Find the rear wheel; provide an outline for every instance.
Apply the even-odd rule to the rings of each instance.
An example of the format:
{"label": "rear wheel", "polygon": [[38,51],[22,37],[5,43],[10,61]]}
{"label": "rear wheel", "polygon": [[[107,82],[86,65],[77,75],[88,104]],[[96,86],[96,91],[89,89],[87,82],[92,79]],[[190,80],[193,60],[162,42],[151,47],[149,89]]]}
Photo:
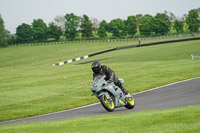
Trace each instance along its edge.
{"label": "rear wheel", "polygon": [[135,102],[133,96],[132,98],[128,98],[126,99],[127,103],[128,104],[124,106],[128,109],[133,109],[135,106]]}
{"label": "rear wheel", "polygon": [[112,99],[113,98],[107,99],[105,95],[105,94],[101,95],[99,98],[101,103],[106,110],[110,112],[114,111],[114,103]]}

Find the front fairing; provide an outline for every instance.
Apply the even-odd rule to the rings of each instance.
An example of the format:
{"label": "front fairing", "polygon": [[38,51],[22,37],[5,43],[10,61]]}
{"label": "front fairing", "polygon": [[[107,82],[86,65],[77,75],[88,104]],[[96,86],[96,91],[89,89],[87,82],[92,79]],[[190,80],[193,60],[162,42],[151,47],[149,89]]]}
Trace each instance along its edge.
{"label": "front fairing", "polygon": [[98,94],[99,94],[101,90],[107,90],[111,92],[111,93],[115,93],[114,89],[114,85],[115,86],[113,82],[107,82],[104,78],[106,77],[103,75],[102,75],[95,77],[95,78],[93,82],[91,90],[93,94],[95,94],[98,98]]}

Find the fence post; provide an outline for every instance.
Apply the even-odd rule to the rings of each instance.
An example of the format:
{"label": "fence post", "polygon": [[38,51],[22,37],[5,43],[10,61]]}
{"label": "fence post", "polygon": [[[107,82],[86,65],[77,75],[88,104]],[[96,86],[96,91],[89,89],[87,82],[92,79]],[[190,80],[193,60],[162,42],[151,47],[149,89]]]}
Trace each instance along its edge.
{"label": "fence post", "polygon": [[192,60],[194,60],[194,56],[192,54],[191,57],[192,55]]}

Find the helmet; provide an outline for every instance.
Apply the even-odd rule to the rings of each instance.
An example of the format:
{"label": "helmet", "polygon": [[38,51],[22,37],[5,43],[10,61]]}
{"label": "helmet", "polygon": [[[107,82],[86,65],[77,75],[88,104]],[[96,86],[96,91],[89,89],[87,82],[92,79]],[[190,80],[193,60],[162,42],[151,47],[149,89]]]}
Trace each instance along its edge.
{"label": "helmet", "polygon": [[91,67],[94,73],[99,73],[101,68],[101,66],[100,62],[96,61],[95,63],[94,61]]}

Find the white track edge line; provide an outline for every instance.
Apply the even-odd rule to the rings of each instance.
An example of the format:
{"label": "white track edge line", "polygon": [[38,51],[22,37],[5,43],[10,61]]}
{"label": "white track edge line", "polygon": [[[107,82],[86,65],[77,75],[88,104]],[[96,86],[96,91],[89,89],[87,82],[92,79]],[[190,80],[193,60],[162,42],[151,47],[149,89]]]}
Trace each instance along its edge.
{"label": "white track edge line", "polygon": [[11,121],[15,122],[13,121],[23,120],[21,121],[25,120],[39,117],[44,116],[53,115],[54,114],[66,112],[75,110],[88,107],[93,106],[101,103],[99,102],[97,103],[96,103],[84,106],[71,109],[60,111],[46,114],[42,114],[40,115],[34,116],[23,118],[16,119],[12,120],[2,121],[0,123],[9,122],[13,122]]}
{"label": "white track edge line", "polygon": [[200,78],[200,77],[196,77],[188,79],[180,81],[179,81],[172,83],[161,86],[150,89],[139,92],[131,94],[134,95],[139,94],[151,91],[165,87],[169,86],[180,83],[188,81],[195,79],[196,79]]}
{"label": "white track edge line", "polygon": [[[135,93],[131,94],[134,95],[135,95],[147,92],[151,91],[165,87],[176,84],[188,81],[195,79],[196,79],[200,78],[200,77],[197,77],[188,79],[180,81],[179,81],[172,83],[161,86],[147,90]],[[57,112],[51,113],[40,115],[38,116],[43,116],[48,115],[60,113],[70,111],[80,109],[88,107],[95,105],[100,104],[100,102],[92,104],[91,104],[84,106],[71,109],[61,111]],[[39,117],[37,116],[32,116],[35,117]]]}

